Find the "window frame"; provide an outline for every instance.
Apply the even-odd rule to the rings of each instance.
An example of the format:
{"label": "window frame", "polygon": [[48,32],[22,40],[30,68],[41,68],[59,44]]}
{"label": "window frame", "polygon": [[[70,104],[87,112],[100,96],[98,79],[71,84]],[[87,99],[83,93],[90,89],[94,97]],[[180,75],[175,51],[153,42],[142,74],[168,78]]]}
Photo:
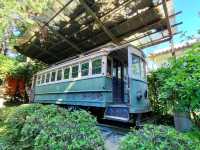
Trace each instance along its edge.
{"label": "window frame", "polygon": [[[50,82],[55,82],[57,77],[56,76],[56,70],[52,70],[50,76]],[[52,80],[52,76],[53,72],[55,73],[54,80]]]}
{"label": "window frame", "polygon": [[[70,80],[71,76],[71,66],[65,66],[67,67],[63,67],[63,80]],[[65,70],[68,69],[69,69],[69,74],[67,79],[65,79]]]}
{"label": "window frame", "polygon": [[41,74],[38,74],[37,77],[37,83],[36,81],[37,85],[39,85],[41,84]]}
{"label": "window frame", "polygon": [[144,68],[143,69],[143,78],[142,75],[142,69],[141,70],[141,80],[146,81],[147,81],[147,77],[146,68],[146,61],[142,58],[140,58],[140,64],[141,68]]}
{"label": "window frame", "polygon": [[[75,64],[71,66],[71,79],[77,79],[79,76],[79,67],[80,65],[79,64]],[[77,74],[77,76],[75,77],[73,77],[73,67],[78,67]]]}
{"label": "window frame", "polygon": [[[146,67],[145,69],[146,64],[145,60],[140,56],[133,53],[131,53],[131,64],[130,68],[131,74],[131,78],[138,80],[145,81],[146,81],[147,77],[146,79]],[[132,68],[133,60],[133,56],[139,58],[139,78],[134,77],[133,74]],[[142,68],[143,66],[144,80],[142,77]]]}
{"label": "window frame", "polygon": [[[80,77],[84,77],[88,77],[90,74],[90,61],[86,61],[81,63],[80,64]],[[88,64],[88,70],[87,68],[88,72],[87,70],[87,75],[85,75],[83,76],[82,73],[82,65],[84,64]]]}
{"label": "window frame", "polygon": [[[46,82],[46,73],[44,73],[40,76],[42,76],[41,80],[41,84],[45,84]],[[43,79],[44,76],[44,81]]]}
{"label": "window frame", "polygon": [[[91,59],[91,75],[93,76],[97,75],[101,75],[102,73],[102,69],[103,71],[102,67],[103,69],[102,60],[104,58],[100,57],[96,57],[98,58]],[[100,64],[101,69],[100,73],[95,73],[94,75],[93,70],[93,62],[98,60],[101,60],[101,66]]]}
{"label": "window frame", "polygon": [[[62,68],[58,68],[56,71],[56,80],[55,81],[62,81],[63,79],[63,69]],[[60,76],[61,74],[61,78],[58,80],[58,74],[60,70],[61,72]]]}
{"label": "window frame", "polygon": [[[38,84],[36,85],[41,85],[41,82],[42,74],[45,74],[45,80],[43,84],[51,84],[63,82],[67,81],[71,81],[85,79],[93,78],[102,76],[106,76],[106,71],[107,65],[106,67],[107,61],[107,55],[103,55],[101,56],[91,56],[86,59],[82,60],[79,61],[78,59],[76,63],[70,62],[69,62],[64,65],[54,67],[41,72],[40,74],[39,72],[40,78],[37,82]],[[62,70],[62,75],[61,79],[58,80],[58,76],[60,76],[59,70],[61,70],[60,73]],[[67,74],[66,69],[69,69],[68,76],[66,79],[65,77]],[[49,76],[49,80],[46,79],[48,79],[47,77]],[[73,69],[74,67],[74,72],[73,73]],[[77,69],[75,69],[76,66]],[[49,74],[49,72],[50,73],[50,77]],[[111,61],[112,63],[112,58]],[[94,64],[96,63],[97,65]],[[93,68],[92,66],[93,63]],[[85,63],[85,67],[84,65]],[[95,62],[96,61],[98,62]]]}
{"label": "window frame", "polygon": [[[50,81],[51,74],[52,73],[48,72],[47,71],[46,76],[45,82],[46,81],[45,83],[49,83]],[[49,78],[47,82],[47,76],[49,73]]]}

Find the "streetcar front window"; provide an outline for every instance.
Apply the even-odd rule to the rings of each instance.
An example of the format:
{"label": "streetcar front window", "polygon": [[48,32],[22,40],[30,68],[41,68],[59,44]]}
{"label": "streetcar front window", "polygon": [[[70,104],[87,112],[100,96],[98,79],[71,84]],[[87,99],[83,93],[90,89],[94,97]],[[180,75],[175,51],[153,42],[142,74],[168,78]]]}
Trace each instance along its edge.
{"label": "streetcar front window", "polygon": [[143,60],[139,57],[135,55],[132,55],[132,64],[131,66],[132,78],[136,79],[145,80],[146,80],[146,71],[145,64],[144,60]]}
{"label": "streetcar front window", "polygon": [[132,55],[132,66],[131,64],[132,77],[136,79],[140,79],[140,58],[138,56]]}
{"label": "streetcar front window", "polygon": [[141,70],[141,78],[142,80],[146,80],[146,70],[145,63],[142,59],[140,62]]}

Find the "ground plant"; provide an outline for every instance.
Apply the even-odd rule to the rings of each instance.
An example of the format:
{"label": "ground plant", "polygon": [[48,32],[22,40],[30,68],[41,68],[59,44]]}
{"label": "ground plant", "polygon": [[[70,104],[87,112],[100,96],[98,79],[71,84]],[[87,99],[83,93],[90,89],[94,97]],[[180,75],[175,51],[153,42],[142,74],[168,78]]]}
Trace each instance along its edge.
{"label": "ground plant", "polygon": [[176,149],[185,150],[199,150],[200,148],[200,141],[198,137],[196,138],[193,136],[192,138],[183,133],[178,132],[173,128],[166,126],[161,125],[159,126],[152,125],[148,124],[150,125],[145,125],[144,128],[138,130],[132,129],[132,131],[122,139],[120,146],[120,150],[131,150],[135,149],[140,150],[165,150],[163,149],[172,150]]}
{"label": "ground plant", "polygon": [[0,137],[1,146],[5,149],[36,149],[34,150],[43,149],[66,149],[70,150],[83,149],[93,150],[99,149],[99,150],[103,149],[103,140],[101,136],[100,132],[96,126],[96,119],[87,112],[83,110],[78,110],[73,112],[61,107],[53,105],[29,104],[19,106],[8,115],[6,120],[4,122],[4,133]]}

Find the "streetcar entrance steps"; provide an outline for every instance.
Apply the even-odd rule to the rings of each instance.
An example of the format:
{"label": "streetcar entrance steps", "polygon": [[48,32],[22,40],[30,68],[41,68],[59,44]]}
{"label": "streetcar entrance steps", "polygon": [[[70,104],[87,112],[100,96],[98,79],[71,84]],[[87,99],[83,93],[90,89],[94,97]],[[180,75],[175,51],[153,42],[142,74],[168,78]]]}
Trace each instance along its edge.
{"label": "streetcar entrance steps", "polygon": [[104,118],[110,120],[115,120],[119,121],[128,122],[130,117],[129,114],[129,107],[127,105],[119,104],[117,105],[109,105],[108,108],[107,106],[104,114]]}

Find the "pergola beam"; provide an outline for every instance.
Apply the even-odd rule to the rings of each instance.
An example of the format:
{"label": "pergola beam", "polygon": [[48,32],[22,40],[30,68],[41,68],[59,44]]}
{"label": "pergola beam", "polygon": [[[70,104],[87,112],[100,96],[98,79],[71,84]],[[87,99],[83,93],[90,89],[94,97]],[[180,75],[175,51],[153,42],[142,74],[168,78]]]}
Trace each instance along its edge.
{"label": "pergola beam", "polygon": [[[162,33],[165,29],[161,31],[156,31],[149,33],[146,34],[142,36],[138,36],[134,38],[128,40],[122,43],[123,44],[130,43],[128,42],[133,42],[137,40],[142,39],[146,37],[154,34],[162,32],[161,33],[162,35]],[[182,22],[178,22],[180,23],[177,23],[171,26],[172,27],[174,27],[182,24]],[[163,34],[162,36],[164,36]]]}
{"label": "pergola beam", "polygon": [[[146,29],[148,28],[146,27],[151,28],[165,20],[165,18],[163,19],[161,19],[150,24],[145,26],[143,26],[137,29],[132,30],[128,33],[126,33],[126,35],[129,34],[134,34],[138,32],[143,31],[145,29]],[[173,17],[181,13],[182,12],[178,12],[176,13],[171,15],[170,17]],[[86,42],[86,40],[85,40],[80,43],[78,44],[80,45]],[[140,38],[136,40],[142,39]],[[147,34],[146,36],[148,36]],[[123,39],[123,36],[122,37]]]}
{"label": "pergola beam", "polygon": [[[143,31],[145,29],[152,28],[158,24],[163,23],[161,22],[167,20],[164,18],[162,19],[160,19],[152,23],[145,26],[143,26],[139,28],[131,30],[129,33],[125,33],[126,36],[128,36],[132,34],[136,34],[135,33]],[[182,11],[178,11],[180,12],[177,12],[169,16],[169,18],[179,15],[181,12],[182,14]],[[122,37],[123,39],[123,34]]]}
{"label": "pergola beam", "polygon": [[97,16],[91,8],[86,4],[84,0],[80,0],[81,3],[88,13],[92,16],[102,29],[114,43],[117,43],[118,40],[117,39],[111,31],[108,31],[110,30],[106,27],[105,26],[102,22]]}
{"label": "pergola beam", "polygon": [[168,30],[170,36],[172,37],[172,33],[171,26],[169,18],[168,10],[167,7],[166,0],[162,0],[163,4],[163,8],[165,16],[167,22],[167,26]]}
{"label": "pergola beam", "polygon": [[[30,44],[39,50],[41,50],[42,54],[46,53],[47,54],[56,59],[60,59],[59,58],[55,56],[56,55],[46,50],[42,49],[38,46],[35,44]],[[36,55],[36,57],[37,57],[37,56]]]}
{"label": "pergola beam", "polygon": [[173,41],[173,35],[172,34],[174,33],[172,33],[170,21],[169,16],[167,5],[167,4],[166,0],[162,0],[163,4],[164,13],[167,21],[167,26],[169,34],[171,39],[170,40],[171,49],[171,53],[174,58],[177,57],[175,55],[175,51]]}
{"label": "pergola beam", "polygon": [[[103,16],[104,17],[110,14],[110,13],[114,13],[112,12],[117,11],[123,8],[123,6],[124,6],[131,2],[133,0],[127,0],[122,3],[121,4],[118,8],[117,6],[110,10],[105,14],[99,16],[100,20]],[[81,14],[77,16],[76,15],[73,19],[72,17],[71,19],[64,27],[64,28],[69,24],[73,22],[74,20],[75,19],[81,15]],[[86,27],[92,23],[93,21],[94,23],[94,19],[90,20],[87,24],[85,24]],[[81,28],[80,28],[79,32],[80,31],[84,29],[86,28],[85,27]],[[96,5],[92,5],[92,7],[94,6]],[[77,32],[73,33],[73,34],[77,34],[75,33]]]}
{"label": "pergola beam", "polygon": [[[137,15],[145,28],[144,30],[147,29],[147,25],[144,20],[140,13],[138,11],[137,7],[135,3],[137,2],[135,0],[134,7],[136,11]],[[153,42],[150,36],[149,35],[148,33],[146,36],[149,37],[150,41]],[[140,42],[140,41],[139,40],[139,42]]]}
{"label": "pergola beam", "polygon": [[[139,48],[144,48],[150,46],[156,45],[161,43],[165,41],[169,41],[170,40],[170,36],[168,35],[169,36],[165,36],[159,39],[153,41],[153,44],[152,42],[148,42],[139,46]],[[175,32],[177,33],[172,33],[172,36],[175,35],[182,33],[183,32]]]}
{"label": "pergola beam", "polygon": [[[49,25],[50,24],[45,25],[49,28],[47,29],[50,29],[54,34],[58,36],[62,39],[61,42],[63,42],[64,41],[70,45],[72,47],[78,52],[82,52],[83,51],[74,44],[74,43],[69,40],[64,36],[57,31],[52,29]],[[57,45],[59,43],[61,43],[59,42],[57,43],[48,49],[50,50],[54,48],[56,44]],[[43,24],[45,23],[43,23],[39,21],[39,22]],[[41,26],[40,24],[38,25]]]}
{"label": "pergola beam", "polygon": [[58,32],[52,29],[51,28],[48,24],[48,28],[54,33],[59,36],[62,40],[66,42],[77,51],[80,52],[82,52],[82,50],[76,46],[73,42],[69,41],[66,37],[65,39],[65,36],[64,36]]}
{"label": "pergola beam", "polygon": [[[47,24],[46,27],[47,25],[48,29],[52,30],[51,31],[62,39],[62,41],[65,41],[67,43],[77,51],[79,52],[83,52],[79,49],[81,48],[79,48],[73,43],[66,38],[61,34],[58,32],[54,30]],[[50,51],[50,49],[53,49],[51,47],[47,50]],[[41,26],[39,23],[37,24],[40,26]],[[45,24],[43,23],[39,21],[40,23]],[[63,51],[68,52],[66,50]],[[39,56],[41,55],[40,53]],[[54,47],[53,45],[52,47]]]}
{"label": "pergola beam", "polygon": [[[80,29],[76,32],[72,34],[70,34],[72,35],[67,38],[69,38],[73,37],[74,34],[78,34],[79,33],[85,29],[87,29],[87,28],[90,24],[91,22],[84,27]],[[157,4],[153,6],[148,8],[146,11],[149,11],[162,5],[164,3],[161,2],[157,3]],[[99,18],[101,19],[101,18],[106,16],[107,15],[111,13],[115,13],[115,11],[118,11],[124,7],[119,8],[121,7],[117,8],[119,9],[114,9],[105,15]],[[131,0],[129,0],[124,3],[122,4],[127,5],[131,2],[133,1]],[[89,36],[91,37],[89,37],[85,39],[83,39],[84,41],[84,43],[87,39],[92,38],[94,37]],[[120,37],[120,40],[122,38],[123,40],[123,37]],[[120,24],[124,22],[122,22],[118,23]],[[178,14],[179,12],[178,13],[174,15],[174,16]],[[170,0],[166,0],[168,1]],[[127,21],[123,21],[125,22]],[[81,43],[83,43],[82,41]]]}

